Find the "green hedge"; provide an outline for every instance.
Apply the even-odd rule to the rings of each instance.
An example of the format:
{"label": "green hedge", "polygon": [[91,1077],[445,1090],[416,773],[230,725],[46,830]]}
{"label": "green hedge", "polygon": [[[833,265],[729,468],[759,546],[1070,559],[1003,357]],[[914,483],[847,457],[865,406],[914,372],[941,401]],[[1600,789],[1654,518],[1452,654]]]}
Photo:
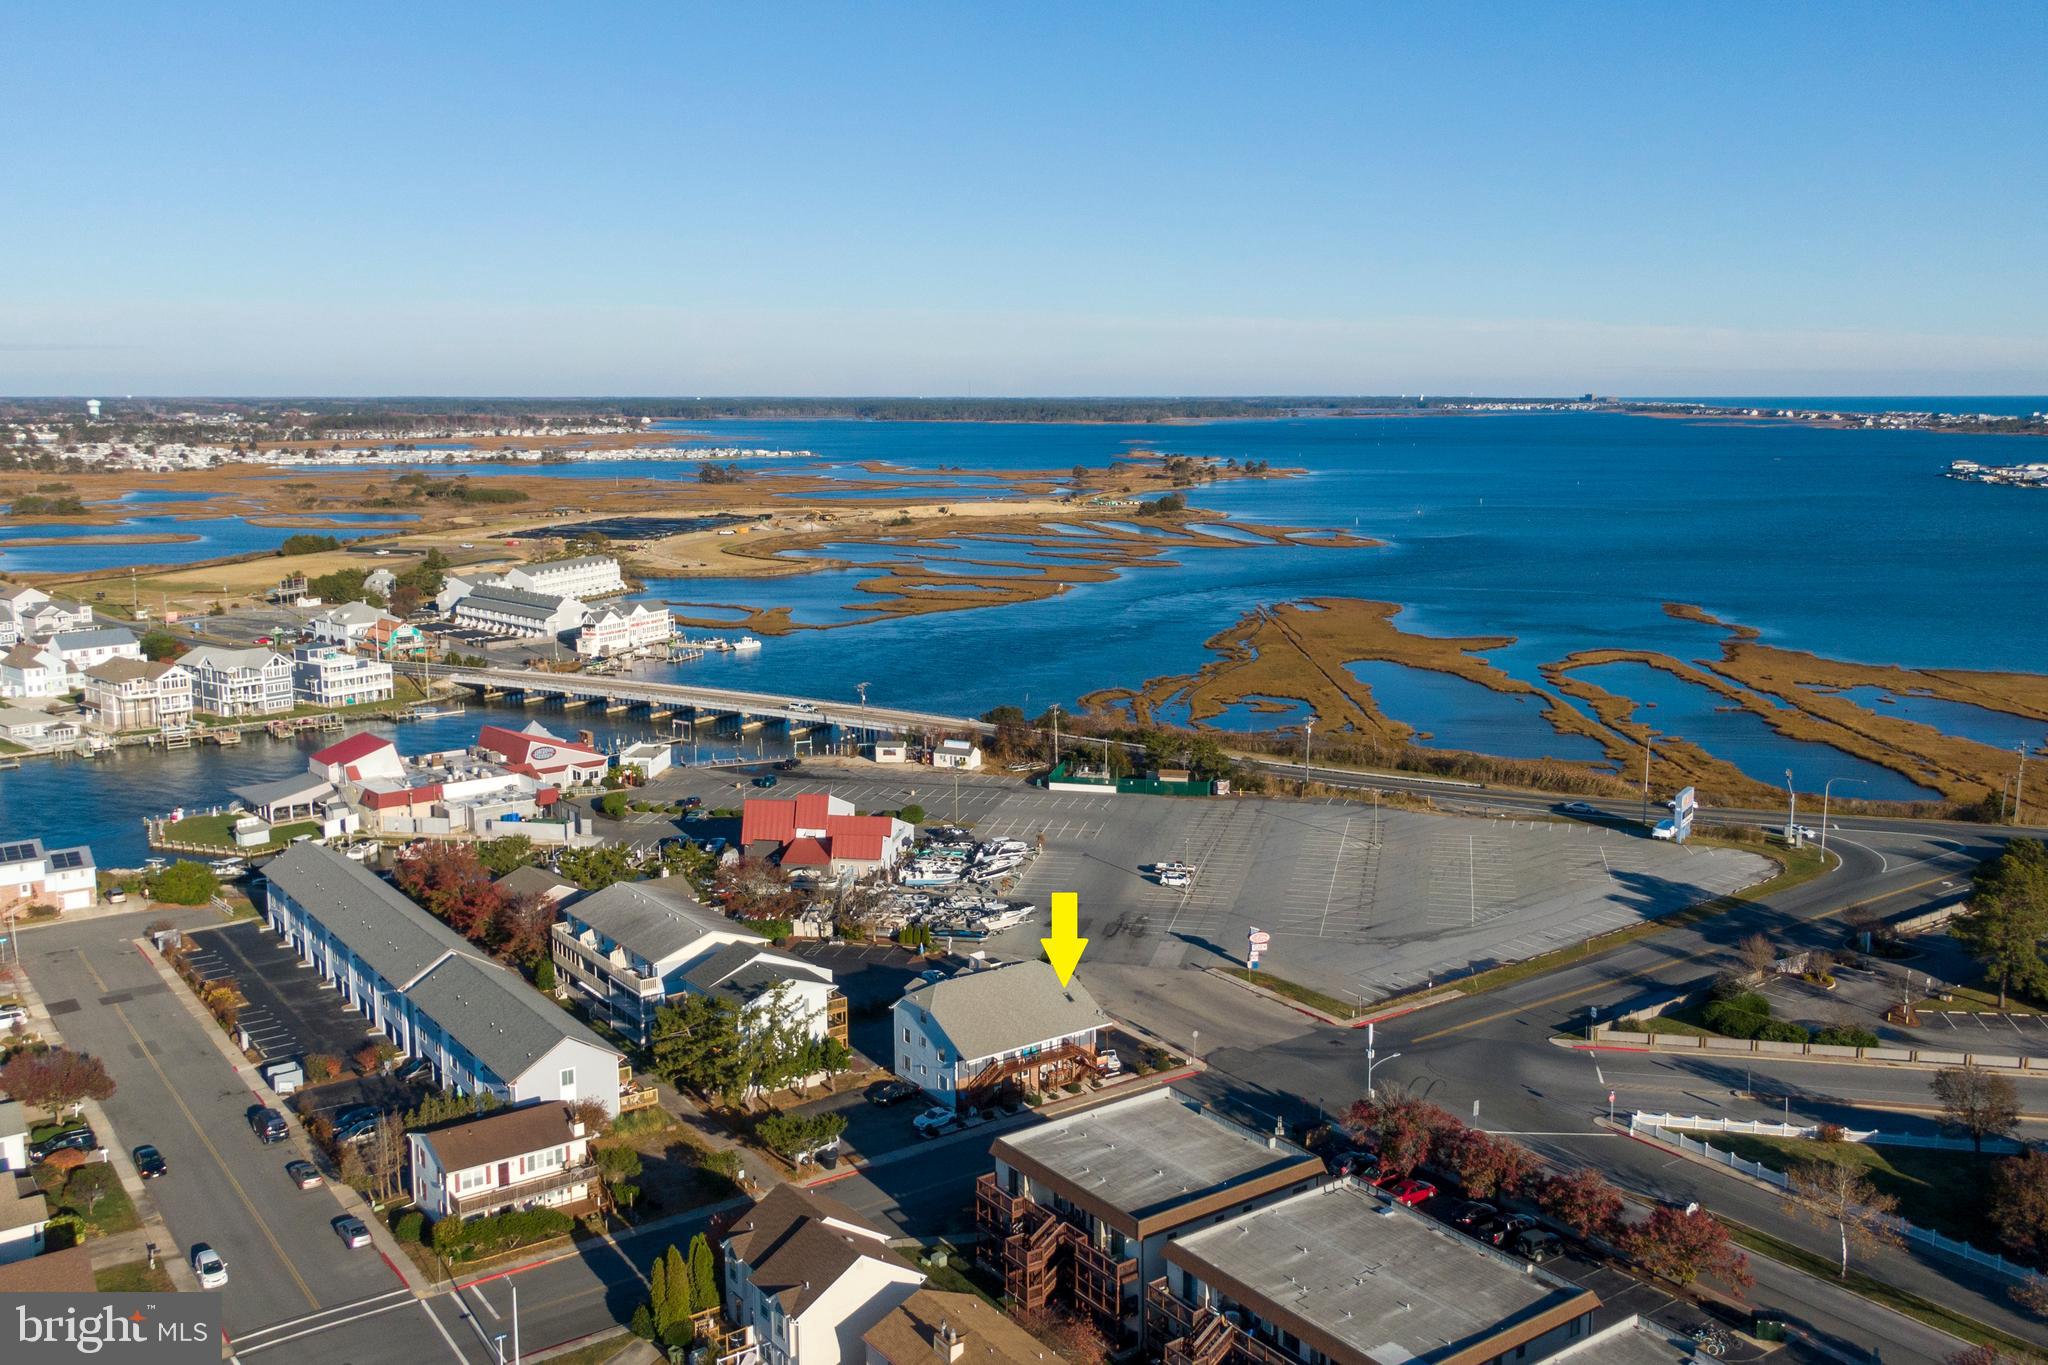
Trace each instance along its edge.
{"label": "green hedge", "polygon": [[451,1216],[434,1223],[432,1234],[433,1248],[449,1260],[460,1260],[567,1234],[575,1224],[569,1216],[553,1209],[510,1210],[466,1221]]}

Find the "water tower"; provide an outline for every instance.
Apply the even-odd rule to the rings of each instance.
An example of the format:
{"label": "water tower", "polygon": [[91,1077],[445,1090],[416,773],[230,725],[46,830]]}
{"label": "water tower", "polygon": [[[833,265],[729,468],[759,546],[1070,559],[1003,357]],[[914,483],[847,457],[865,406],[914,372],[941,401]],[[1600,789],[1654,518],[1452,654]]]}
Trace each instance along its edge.
{"label": "water tower", "polygon": [[90,399],[85,401],[89,419],[96,420],[101,416],[101,400],[95,399]]}

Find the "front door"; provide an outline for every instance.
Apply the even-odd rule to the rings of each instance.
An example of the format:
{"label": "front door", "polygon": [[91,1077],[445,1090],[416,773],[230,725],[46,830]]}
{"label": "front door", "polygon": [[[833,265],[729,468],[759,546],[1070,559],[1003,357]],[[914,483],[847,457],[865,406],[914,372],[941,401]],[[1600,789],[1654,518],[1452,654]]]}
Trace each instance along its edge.
{"label": "front door", "polygon": [[509,1162],[500,1162],[498,1169],[498,1186],[503,1187],[509,1186],[511,1182]]}

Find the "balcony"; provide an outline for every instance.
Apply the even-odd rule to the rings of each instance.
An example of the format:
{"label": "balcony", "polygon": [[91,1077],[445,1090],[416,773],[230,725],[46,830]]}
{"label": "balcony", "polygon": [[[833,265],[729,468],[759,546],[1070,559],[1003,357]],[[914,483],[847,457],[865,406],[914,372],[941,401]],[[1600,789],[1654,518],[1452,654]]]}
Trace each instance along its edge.
{"label": "balcony", "polygon": [[1147,1334],[1154,1343],[1162,1343],[1164,1365],[1302,1365],[1300,1360],[1244,1329],[1240,1314],[1187,1304],[1172,1293],[1164,1276],[1151,1281],[1144,1298]]}
{"label": "balcony", "polygon": [[582,1163],[516,1181],[508,1185],[496,1185],[451,1196],[448,1200],[451,1214],[460,1217],[470,1217],[533,1201],[544,1195],[580,1184],[595,1184],[598,1179],[596,1162],[587,1160]]}

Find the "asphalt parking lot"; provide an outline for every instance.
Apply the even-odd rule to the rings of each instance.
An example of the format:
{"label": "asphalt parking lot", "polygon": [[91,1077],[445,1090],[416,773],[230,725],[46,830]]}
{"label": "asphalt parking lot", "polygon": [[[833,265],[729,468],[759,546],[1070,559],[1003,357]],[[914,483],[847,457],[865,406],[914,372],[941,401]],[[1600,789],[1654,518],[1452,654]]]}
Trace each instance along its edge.
{"label": "asphalt parking lot", "polygon": [[248,1001],[238,1021],[266,1062],[328,1054],[347,1064],[348,1055],[370,1038],[365,1018],[283,945],[262,921],[248,920],[187,935],[192,948],[191,962],[208,980],[232,976]]}
{"label": "asphalt parking lot", "polygon": [[[1257,798],[1199,799],[1048,791],[995,775],[966,776],[814,761],[783,777],[770,796],[830,791],[871,812],[920,803],[932,819],[957,819],[983,836],[1045,841],[1043,850],[1001,894],[1039,904],[1039,915],[988,942],[989,952],[1006,957],[1037,957],[1047,897],[1054,891],[1076,891],[1091,961],[1165,969],[1241,962],[1254,926],[1273,936],[1262,965],[1275,974],[1364,1002],[1506,961],[1518,960],[1749,885],[1769,875],[1770,863],[1750,853],[1659,843],[1610,824],[1544,819],[1500,819],[1387,810],[1355,802],[1302,802]],[[660,790],[723,803],[732,777],[721,772],[683,771],[663,780]],[[1193,886],[1180,890],[1161,886],[1149,869],[1167,859],[1197,865]]]}

